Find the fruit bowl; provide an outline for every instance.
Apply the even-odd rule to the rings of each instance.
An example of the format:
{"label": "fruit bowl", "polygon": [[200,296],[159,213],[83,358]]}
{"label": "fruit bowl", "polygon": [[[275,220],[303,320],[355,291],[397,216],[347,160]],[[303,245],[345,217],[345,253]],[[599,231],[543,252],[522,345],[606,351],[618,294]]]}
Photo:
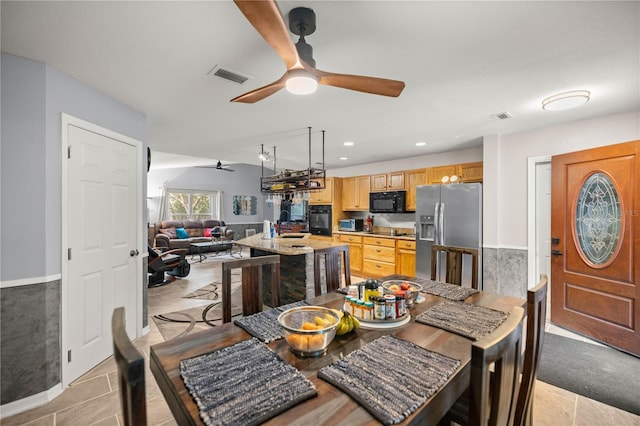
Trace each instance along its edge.
{"label": "fruit bowl", "polygon": [[407,307],[412,307],[414,304],[419,294],[423,289],[422,285],[416,282],[405,280],[389,280],[382,283],[385,294],[395,294],[399,291],[404,291],[406,296],[405,301]]}
{"label": "fruit bowl", "polygon": [[325,354],[328,346],[334,338],[336,333],[336,327],[340,319],[339,315],[331,309],[319,306],[305,306],[288,309],[278,316],[278,322],[283,328],[284,337],[290,348],[291,352],[302,357],[311,357],[320,356]]}

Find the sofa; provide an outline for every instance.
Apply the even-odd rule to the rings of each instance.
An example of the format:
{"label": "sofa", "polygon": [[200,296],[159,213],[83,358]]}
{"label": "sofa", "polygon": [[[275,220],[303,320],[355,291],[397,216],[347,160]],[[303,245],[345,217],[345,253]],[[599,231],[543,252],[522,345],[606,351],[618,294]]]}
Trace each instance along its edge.
{"label": "sofa", "polygon": [[[208,219],[202,220],[186,220],[182,221],[176,220],[165,221],[154,224],[154,246],[162,250],[183,248],[189,250],[188,254],[194,254],[190,243],[218,241],[231,243],[234,239],[236,233],[231,229],[227,228],[223,221]],[[230,245],[224,244],[216,245],[201,251],[213,251],[228,250]],[[197,253],[202,252],[197,249]]]}

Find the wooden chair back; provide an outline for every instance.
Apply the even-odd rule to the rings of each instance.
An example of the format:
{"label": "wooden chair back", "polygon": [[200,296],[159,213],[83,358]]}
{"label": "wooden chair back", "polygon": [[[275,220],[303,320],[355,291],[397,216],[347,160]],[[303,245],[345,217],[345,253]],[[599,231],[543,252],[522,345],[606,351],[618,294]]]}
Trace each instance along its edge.
{"label": "wooden chair back", "polygon": [[[522,332],[524,309],[520,307],[515,307],[503,324],[490,334],[472,345],[470,391],[470,407],[468,419],[470,425],[496,426],[513,425],[516,401],[520,380],[520,375],[522,340]],[[494,370],[492,379],[490,375],[492,365]]]}
{"label": "wooden chair back", "polygon": [[472,258],[471,285],[473,289],[478,289],[478,250],[464,247],[436,245],[432,245],[431,264],[431,279],[436,280],[437,274],[439,253],[445,253],[445,267],[446,273],[445,282],[458,285],[462,285],[463,260],[465,255],[469,255]]}
{"label": "wooden chair back", "polygon": [[111,325],[114,355],[118,370],[118,377],[121,403],[124,421],[125,426],[135,426],[146,425],[145,371],[144,366],[144,357],[134,346],[128,336],[126,331],[125,318],[125,311],[124,307],[119,307],[113,310]]}
{"label": "wooden chair back", "polygon": [[548,280],[546,274],[541,274],[539,283],[527,292],[527,312],[526,343],[524,356],[522,377],[518,397],[516,408],[514,425],[519,426],[532,425],[532,413],[534,389],[540,357],[541,357],[544,338],[546,315]]}
{"label": "wooden chair back", "polygon": [[315,296],[322,295],[322,282],[321,278],[322,274],[322,264],[324,264],[324,273],[327,293],[334,291],[341,287],[341,280],[342,270],[344,270],[345,284],[347,286],[351,285],[349,248],[347,245],[335,246],[322,249],[316,249],[314,252],[314,284]]}
{"label": "wooden chair back", "polygon": [[270,255],[233,260],[222,262],[222,322],[226,323],[231,321],[231,270],[240,268],[242,271],[242,303],[243,315],[246,316],[257,313],[262,311],[263,303],[262,276],[262,267],[265,265],[270,265],[271,273],[271,299],[273,307],[280,306],[280,255]]}

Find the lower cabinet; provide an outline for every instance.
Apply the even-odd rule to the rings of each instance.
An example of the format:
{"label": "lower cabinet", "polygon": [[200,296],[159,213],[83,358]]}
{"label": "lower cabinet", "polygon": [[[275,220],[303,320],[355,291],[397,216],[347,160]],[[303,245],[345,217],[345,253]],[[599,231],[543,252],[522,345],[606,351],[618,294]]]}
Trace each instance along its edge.
{"label": "lower cabinet", "polygon": [[374,277],[376,278],[385,276],[395,274],[396,265],[395,246],[396,244],[395,239],[375,237],[363,237],[363,275],[366,277]]}
{"label": "lower cabinet", "polygon": [[399,240],[396,241],[396,273],[402,275],[411,276],[415,276],[416,270],[416,245],[415,241]]}
{"label": "lower cabinet", "polygon": [[350,272],[353,274],[358,275],[362,273],[363,254],[362,240],[363,236],[353,235],[348,235],[340,234],[340,243],[347,244],[349,245],[350,267]]}

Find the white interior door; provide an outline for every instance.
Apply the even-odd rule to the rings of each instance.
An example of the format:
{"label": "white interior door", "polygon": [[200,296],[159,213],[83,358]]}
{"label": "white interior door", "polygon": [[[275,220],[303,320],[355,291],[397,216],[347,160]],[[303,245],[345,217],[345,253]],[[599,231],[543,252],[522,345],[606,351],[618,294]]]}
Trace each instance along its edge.
{"label": "white interior door", "polygon": [[71,124],[66,126],[69,149],[68,169],[67,239],[68,249],[67,270],[64,276],[66,280],[66,321],[62,328],[66,331],[66,373],[63,368],[63,382],[67,384],[113,354],[110,325],[113,308],[124,305],[127,317],[127,331],[132,338],[137,336],[137,320],[142,281],[140,272],[141,260],[139,255],[140,223],[138,219],[140,209],[138,169],[140,147],[128,142]]}

